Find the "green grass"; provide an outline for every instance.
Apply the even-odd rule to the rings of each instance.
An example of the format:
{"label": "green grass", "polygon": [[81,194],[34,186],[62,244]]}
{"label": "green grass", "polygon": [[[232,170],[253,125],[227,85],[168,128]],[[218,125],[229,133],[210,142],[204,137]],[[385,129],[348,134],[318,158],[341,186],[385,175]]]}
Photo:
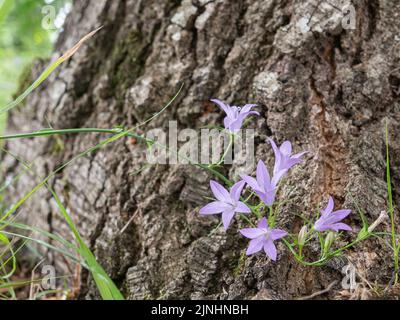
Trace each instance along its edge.
{"label": "green grass", "polygon": [[[7,234],[4,230],[7,227],[12,226],[13,222],[9,221],[12,216],[35,192],[45,185],[50,190],[64,219],[67,223],[74,236],[78,244],[76,251],[78,255],[82,256],[85,265],[91,273],[99,291],[103,299],[110,300],[122,300],[124,298],[114,283],[109,277],[105,271],[97,261],[92,253],[81,237],[77,228],[57,194],[48,186],[47,182],[59,172],[76,160],[87,155],[92,152],[97,150],[123,137],[131,135],[134,130],[148,123],[167,109],[179,95],[182,89],[182,86],[176,95],[157,113],[145,121],[135,127],[128,130],[116,129],[104,131],[100,129],[98,132],[109,133],[113,134],[111,137],[77,155],[67,162],[51,173],[18,201],[10,207],[11,208],[0,217],[0,234],[3,234],[3,241]],[[45,129],[32,134],[35,136],[45,136],[53,134],[59,134],[62,132],[51,129]],[[25,170],[30,170],[30,166],[19,159],[18,160],[24,164]],[[94,129],[78,129],[84,132],[90,132]],[[19,138],[22,136],[10,136],[8,138]],[[69,133],[77,133],[74,129]],[[28,137],[24,133],[22,137]]]}
{"label": "green grass", "polygon": [[[51,55],[53,43],[57,30],[47,30],[42,27],[41,23],[43,18],[42,9],[49,2],[45,0],[0,0],[0,106],[5,106],[12,99],[12,95],[18,88],[19,74],[37,58],[46,58]],[[70,2],[70,0],[55,0],[50,3],[56,10],[56,14]],[[0,135],[5,131],[5,115],[0,113]]]}
{"label": "green grass", "polygon": [[386,177],[387,183],[388,205],[388,209],[390,218],[391,226],[391,242],[393,253],[394,275],[394,285],[398,284],[399,262],[399,247],[400,247],[397,243],[396,236],[395,215],[393,201],[392,189],[391,180],[390,165],[389,146],[389,142],[388,125],[386,124],[385,136],[386,138]]}
{"label": "green grass", "polygon": [[[54,198],[61,213],[75,237],[78,244],[77,253],[82,256],[95,281],[101,295],[103,299],[112,300],[122,300],[124,298],[114,283],[108,276],[104,270],[98,263],[93,254],[84,242],[72,220],[57,194],[53,190],[49,188]],[[13,221],[9,219],[16,210],[39,189],[43,186],[50,187],[46,184],[50,178],[75,160],[116,140],[126,135],[130,132],[126,131],[117,134],[88,150],[80,154],[59,168],[44,179],[33,189],[16,203],[4,214],[0,218],[0,240],[8,249],[11,257],[4,262],[1,267],[5,270],[10,258],[12,262],[12,269],[2,277],[3,280],[9,278],[14,274],[16,267],[16,257],[7,235],[12,235],[3,229],[12,225]],[[81,45],[98,31],[97,29],[84,37],[72,48],[54,62],[50,64],[36,80],[19,96],[15,100],[0,108],[0,112],[2,115],[2,121],[0,124],[0,131],[4,129],[5,116],[7,112],[18,105],[31,93],[61,64],[67,60],[79,49]],[[22,235],[14,234],[14,236],[23,237]],[[26,240],[33,240],[30,237]],[[0,11],[0,18],[1,14],[1,6]]]}
{"label": "green grass", "polygon": [[73,56],[82,45],[96,33],[101,29],[101,27],[91,32],[82,38],[75,46],[70,49],[63,55],[49,65],[42,73],[26,90],[13,101],[4,106],[0,108],[0,114],[7,112],[18,105],[25,100],[27,96],[37,88],[39,87],[41,83],[47,79],[53,71],[59,67],[63,63]]}
{"label": "green grass", "polygon": [[54,190],[50,189],[53,196],[61,213],[68,225],[70,229],[73,233],[75,238],[79,245],[78,253],[82,256],[86,263],[96,283],[98,289],[101,295],[104,300],[123,300],[124,298],[120,291],[98,262],[93,254],[80,235],[71,217],[62,203],[60,199]]}

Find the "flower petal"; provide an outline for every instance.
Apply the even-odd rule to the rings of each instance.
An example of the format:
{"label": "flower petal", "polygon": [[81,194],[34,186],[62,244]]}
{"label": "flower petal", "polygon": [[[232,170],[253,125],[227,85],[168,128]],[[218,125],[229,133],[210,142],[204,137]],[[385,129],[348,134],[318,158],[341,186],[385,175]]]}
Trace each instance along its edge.
{"label": "flower petal", "polygon": [[321,210],[321,214],[324,215],[330,214],[333,211],[334,207],[334,201],[332,197],[330,195],[327,206],[326,208]]}
{"label": "flower petal", "polygon": [[352,211],[349,209],[343,209],[339,210],[332,212],[332,216],[333,214],[337,219],[341,220],[345,219],[348,215],[350,215]]}
{"label": "flower petal", "polygon": [[241,180],[233,185],[230,190],[230,195],[233,200],[237,201],[239,200],[243,189],[246,183],[245,181]]}
{"label": "flower petal", "polygon": [[272,177],[271,184],[272,188],[275,188],[278,184],[281,178],[286,174],[288,170],[286,169],[282,169],[275,173],[274,174],[273,179]]}
{"label": "flower petal", "polygon": [[292,156],[290,157],[293,159],[299,159],[304,155],[308,153],[308,151],[304,151],[304,152],[299,153]]}
{"label": "flower petal", "polygon": [[[331,224],[339,222],[349,215],[351,212],[351,210],[338,210],[340,211],[333,212],[327,215],[324,215],[323,217],[325,225],[326,224]],[[339,212],[338,214],[336,213]]]}
{"label": "flower petal", "polygon": [[245,237],[250,239],[254,239],[259,237],[263,235],[264,233],[264,231],[258,228],[245,228],[238,231]]}
{"label": "flower petal", "polygon": [[320,232],[327,230],[323,228],[326,226],[324,224],[324,220],[325,222],[324,216],[322,216],[315,222],[314,226],[315,230],[319,231]]}
{"label": "flower petal", "polygon": [[260,198],[267,206],[272,206],[275,201],[276,189],[271,190],[273,191],[263,192],[256,191],[257,194]]}
{"label": "flower petal", "polygon": [[259,115],[259,113],[254,111],[249,111],[251,112],[240,112],[239,114],[234,121],[230,124],[229,129],[232,132],[236,132],[241,129],[242,126],[245,119],[249,116],[254,114],[255,115]]}
{"label": "flower petal", "polygon": [[258,222],[257,227],[259,228],[266,229],[268,230],[269,228],[268,223],[266,218],[263,218]]}
{"label": "flower petal", "polygon": [[243,106],[240,112],[241,113],[245,113],[250,112],[252,108],[258,106],[255,104],[247,104]]}
{"label": "flower petal", "polygon": [[257,165],[256,176],[258,185],[262,187],[264,189],[262,190],[267,190],[271,189],[270,176],[266,167],[263,161],[260,160]]}
{"label": "flower petal", "polygon": [[272,147],[275,154],[275,156],[280,153],[279,149],[276,144],[272,138],[268,138],[268,140],[270,143]]}
{"label": "flower petal", "polygon": [[270,231],[270,236],[272,240],[277,240],[284,237],[288,235],[289,234],[285,231],[280,229],[274,229]]}
{"label": "flower petal", "polygon": [[292,146],[290,141],[285,141],[280,147],[279,149],[282,154],[288,156],[290,156],[292,152]]}
{"label": "flower petal", "polygon": [[208,215],[217,214],[222,212],[230,208],[231,207],[230,205],[220,201],[216,201],[208,204],[202,208],[200,209],[199,213],[202,215]]}
{"label": "flower petal", "polygon": [[230,127],[232,122],[235,120],[233,119],[228,116],[224,118],[224,125],[225,129],[229,130]]}
{"label": "flower petal", "polygon": [[255,192],[260,191],[258,192],[263,192],[263,191],[259,185],[258,186],[257,180],[252,177],[245,175],[240,175],[240,176]]}
{"label": "flower petal", "polygon": [[330,229],[329,226],[330,225],[326,225],[322,222],[318,223],[318,221],[317,221],[314,226],[315,230],[320,231],[318,232],[323,232]]}
{"label": "flower petal", "polygon": [[342,223],[335,223],[330,226],[331,229],[337,232],[340,230],[348,231],[352,231],[352,228],[346,224]]}
{"label": "flower petal", "polygon": [[277,251],[276,247],[273,242],[272,240],[267,240],[264,244],[264,250],[267,255],[271,260],[276,261],[277,257]]}
{"label": "flower petal", "polygon": [[275,156],[274,172],[274,176],[279,170],[279,169],[282,159],[282,155],[279,149],[274,141],[270,138],[268,138],[269,141],[273,149]]}
{"label": "flower petal", "polygon": [[302,160],[301,159],[291,158],[287,160],[285,164],[285,168],[289,169],[298,164],[302,162]]}
{"label": "flower petal", "polygon": [[225,103],[217,99],[211,99],[211,103],[212,102],[216,104],[226,113],[228,117],[233,117],[233,116],[230,106],[225,104]]}
{"label": "flower petal", "polygon": [[231,210],[227,210],[222,213],[222,219],[223,225],[225,230],[227,230],[235,213],[234,210],[230,209]]}
{"label": "flower petal", "polygon": [[212,180],[210,182],[210,186],[213,193],[216,199],[223,202],[229,203],[231,202],[231,198],[229,192],[221,185],[217,182]]}
{"label": "flower petal", "polygon": [[237,201],[235,212],[244,213],[251,213],[251,209],[245,204],[244,203],[239,201],[238,203]]}
{"label": "flower petal", "polygon": [[233,121],[229,124],[228,130],[233,133],[237,133],[241,128],[243,124],[243,120],[238,119]]}
{"label": "flower petal", "polygon": [[261,236],[250,241],[249,244],[248,248],[246,252],[246,255],[250,255],[260,251],[263,247],[265,242],[264,237]]}

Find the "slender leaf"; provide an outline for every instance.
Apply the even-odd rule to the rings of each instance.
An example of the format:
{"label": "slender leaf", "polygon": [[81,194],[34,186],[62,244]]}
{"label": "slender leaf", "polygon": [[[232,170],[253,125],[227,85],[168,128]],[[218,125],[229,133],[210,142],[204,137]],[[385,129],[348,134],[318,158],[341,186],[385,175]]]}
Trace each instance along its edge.
{"label": "slender leaf", "polygon": [[80,253],[85,260],[92,274],[98,288],[103,299],[108,300],[124,300],[124,297],[111,279],[95,258],[93,254],[84,242],[71,218],[58,196],[54,190],[50,189],[57,204],[64,218],[75,237],[80,246]]}
{"label": "slender leaf", "polygon": [[8,104],[0,109],[0,114],[8,111],[20,104],[28,95],[38,87],[39,87],[42,82],[47,79],[52,72],[61,64],[70,58],[82,45],[86,41],[92,37],[95,33],[99,31],[102,27],[101,27],[91,32],[84,37],[73,47],[67,51],[64,55],[59,58],[54,62],[47,67],[42,73],[24,92],[13,101]]}

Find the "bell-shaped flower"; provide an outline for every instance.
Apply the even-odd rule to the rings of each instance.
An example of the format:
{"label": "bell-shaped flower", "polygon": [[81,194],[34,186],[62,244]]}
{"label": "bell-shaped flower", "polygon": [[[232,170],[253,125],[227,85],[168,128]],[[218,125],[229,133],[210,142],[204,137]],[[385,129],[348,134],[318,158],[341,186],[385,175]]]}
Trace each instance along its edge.
{"label": "bell-shaped flower", "polygon": [[283,170],[287,171],[295,165],[301,162],[301,157],[308,152],[303,152],[293,155],[292,154],[292,146],[290,141],[285,141],[279,148],[273,140],[269,138],[271,144],[274,151],[275,156],[274,175]]}
{"label": "bell-shaped flower", "polygon": [[246,204],[240,201],[240,197],[243,189],[245,185],[245,181],[240,181],[233,185],[229,192],[221,185],[218,182],[211,180],[210,185],[212,191],[217,201],[212,202],[201,208],[199,213],[202,215],[210,215],[222,213],[222,219],[223,225],[225,230],[227,230],[235,213],[250,213],[251,211]]}
{"label": "bell-shaped flower", "polygon": [[259,252],[263,249],[266,254],[271,260],[276,261],[277,257],[277,250],[274,241],[284,237],[288,234],[286,231],[279,229],[270,229],[266,218],[262,218],[259,222],[256,228],[247,228],[240,230],[240,233],[247,238],[251,239],[246,254],[249,255]]}
{"label": "bell-shaped flower", "polygon": [[217,99],[212,99],[211,101],[216,104],[226,113],[226,117],[224,119],[224,125],[227,130],[232,133],[235,133],[240,130],[242,126],[244,121],[248,116],[253,115],[259,115],[259,113],[255,111],[250,110],[257,105],[253,104],[247,104],[241,108],[236,106],[230,106],[221,101]]}
{"label": "bell-shaped flower", "polygon": [[351,210],[347,209],[338,210],[333,212],[334,206],[334,201],[332,197],[330,197],[326,208],[321,210],[321,217],[315,222],[314,226],[315,230],[322,232],[327,230],[331,230],[337,232],[341,230],[352,231],[352,228],[346,224],[341,222],[340,221],[346,218],[351,212]]}
{"label": "bell-shaped flower", "polygon": [[245,175],[241,175],[241,177],[251,188],[260,198],[266,205],[270,206],[274,203],[277,189],[277,185],[280,179],[286,171],[283,170],[274,175],[272,179],[271,179],[268,171],[263,161],[260,160],[258,163],[256,173],[256,179],[250,176]]}

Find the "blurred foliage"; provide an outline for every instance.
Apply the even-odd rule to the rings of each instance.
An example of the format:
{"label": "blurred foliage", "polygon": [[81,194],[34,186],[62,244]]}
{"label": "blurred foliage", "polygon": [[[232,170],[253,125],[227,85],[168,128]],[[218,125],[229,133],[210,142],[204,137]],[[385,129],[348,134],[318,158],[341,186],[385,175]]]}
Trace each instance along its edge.
{"label": "blurred foliage", "polygon": [[[34,58],[44,57],[48,57],[51,52],[53,43],[61,27],[66,14],[69,9],[71,2],[70,0],[0,0],[0,106],[4,106],[11,98],[17,87],[18,79],[20,74],[25,66],[29,65]],[[0,116],[0,133],[4,123],[4,117]]]}

